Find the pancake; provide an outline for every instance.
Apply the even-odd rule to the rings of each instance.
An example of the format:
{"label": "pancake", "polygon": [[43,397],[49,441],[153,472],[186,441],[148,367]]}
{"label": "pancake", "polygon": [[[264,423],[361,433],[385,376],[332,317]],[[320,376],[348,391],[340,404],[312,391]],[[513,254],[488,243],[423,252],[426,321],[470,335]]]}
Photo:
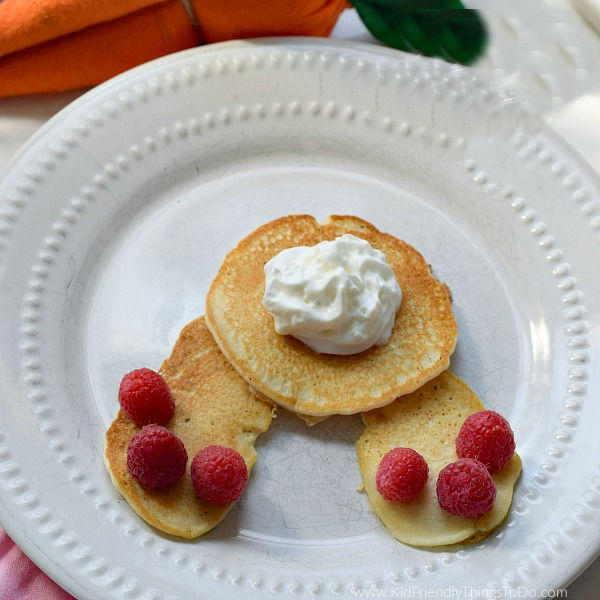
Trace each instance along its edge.
{"label": "pancake", "polygon": [[308,426],[311,427],[327,419],[327,416],[317,417],[309,415],[305,415],[300,413],[295,412],[294,414]]}
{"label": "pancake", "polygon": [[214,342],[201,317],[187,325],[182,331],[169,358],[162,364],[160,371],[170,387],[175,403],[175,414],[166,427],[182,439],[188,453],[188,463],[185,474],[179,482],[167,490],[147,492],[129,474],[126,462],[127,447],[131,438],[140,428],[120,410],[106,434],[104,460],[114,485],[138,514],[146,521],[161,531],[188,539],[197,537],[215,527],[226,515],[232,505],[220,506],[211,505],[195,497],[190,476],[190,463],[200,449],[213,443],[234,448],[243,456],[249,472],[257,457],[254,445],[258,435],[270,427],[274,406],[254,392],[229,364]]}
{"label": "pancake", "polygon": [[[372,509],[395,538],[407,544],[427,547],[477,541],[487,536],[503,522],[510,508],[514,487],[521,470],[521,461],[516,452],[504,468],[493,476],[497,491],[494,507],[483,516],[475,519],[456,516],[443,511],[438,502],[435,489],[439,471],[449,463],[456,461],[455,439],[466,416],[485,408],[471,389],[463,382],[449,372],[445,372],[415,392],[380,409],[364,413],[362,419],[366,426],[356,445],[357,456],[364,487]],[[418,497],[407,503],[386,501],[377,491],[375,481],[376,471],[383,456],[394,447],[409,447],[420,453],[429,465],[429,477],[426,487]]]}
{"label": "pancake", "polygon": [[[455,346],[458,331],[454,317],[448,288],[433,277],[425,259],[410,245],[378,230],[370,224],[354,216],[333,216],[321,226],[311,215],[291,215],[265,224],[246,237],[226,257],[208,292],[206,306],[206,323],[221,350],[240,374],[259,392],[292,411],[317,417],[333,414],[351,414],[383,406],[399,396],[412,392],[446,369]],[[402,289],[403,299],[389,340],[385,345],[375,346],[359,354],[343,356],[317,353],[294,337],[276,334],[272,317],[262,305],[265,286],[264,264],[282,250],[296,246],[312,246],[322,241],[335,239],[345,233],[350,233],[365,240],[384,253]]]}

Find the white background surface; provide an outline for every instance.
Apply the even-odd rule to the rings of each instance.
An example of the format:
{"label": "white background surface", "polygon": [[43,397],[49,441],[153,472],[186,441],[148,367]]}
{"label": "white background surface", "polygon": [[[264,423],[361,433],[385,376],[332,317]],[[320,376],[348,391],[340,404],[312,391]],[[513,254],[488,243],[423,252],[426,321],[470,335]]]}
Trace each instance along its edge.
{"label": "white background surface", "polygon": [[[518,61],[523,58],[517,50],[512,58],[516,63],[498,66],[499,58],[486,60],[479,69],[490,76],[498,86],[506,89],[508,96],[516,93],[531,100],[532,105],[538,106],[546,121],[567,139],[589,162],[596,170],[600,170],[600,88],[598,84],[600,73],[593,69],[600,48],[600,44],[592,31],[573,13],[563,23],[563,28],[555,28],[560,32],[568,28],[575,37],[570,42],[574,68],[570,70],[565,67],[546,65],[544,71],[547,76],[541,79],[543,85],[538,85],[529,75],[535,68],[535,61],[544,59],[529,48],[523,51],[527,59],[522,63]],[[0,167],[5,166],[23,142],[51,116],[80,94],[75,92],[48,96],[0,100]],[[600,562],[596,561],[593,566],[569,588],[569,597],[578,600],[596,600],[600,586]],[[368,41],[372,39],[355,17],[353,11],[346,11],[332,37]],[[517,32],[511,50],[518,49],[532,41],[526,42],[526,34],[535,37],[531,31],[520,32],[528,18],[517,13],[508,20]],[[562,15],[570,8],[564,2],[545,3]],[[540,43],[547,43],[552,36],[546,31],[540,38]],[[597,42],[595,56],[588,56]],[[527,64],[527,69],[518,70],[519,64]],[[501,59],[510,62],[509,52]],[[498,31],[506,29],[506,25],[498,25]]]}

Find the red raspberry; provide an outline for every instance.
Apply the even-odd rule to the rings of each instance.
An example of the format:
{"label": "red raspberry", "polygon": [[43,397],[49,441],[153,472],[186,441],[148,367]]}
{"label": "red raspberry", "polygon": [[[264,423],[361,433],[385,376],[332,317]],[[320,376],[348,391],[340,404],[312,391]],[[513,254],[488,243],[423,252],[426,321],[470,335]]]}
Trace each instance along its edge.
{"label": "red raspberry", "polygon": [[151,423],[157,423],[164,426],[173,416],[175,406],[171,393],[167,384],[160,374],[148,368],[143,368],[130,372],[124,376],[119,387],[119,402],[123,412],[138,425],[142,426]]}
{"label": "red raspberry", "polygon": [[167,488],[177,482],[185,472],[188,457],[186,449],[180,439],[174,434],[160,425],[151,424],[144,427],[131,438],[127,450],[127,465],[131,476],[145,488],[150,490]]}
{"label": "red raspberry", "polygon": [[240,497],[246,485],[248,478],[248,471],[243,457],[234,449],[218,445],[212,445],[204,448],[197,453],[191,464],[191,478],[196,495],[201,499],[211,504],[220,505],[232,503]]}
{"label": "red raspberry", "polygon": [[479,517],[491,510],[496,496],[496,488],[491,476],[484,464],[476,460],[465,458],[445,466],[440,472],[437,481],[436,490],[439,503],[444,510],[458,516],[473,518]]}
{"label": "red raspberry", "polygon": [[485,464],[492,475],[502,469],[511,458],[515,450],[515,442],[513,433],[507,420],[496,412],[489,410],[485,410],[470,415],[463,424],[456,439],[456,450],[458,458],[470,458],[475,459]]}
{"label": "red raspberry", "polygon": [[379,465],[376,475],[376,486],[378,491],[385,500],[394,501],[407,501],[412,499],[422,491],[428,479],[428,465],[422,456],[414,450],[409,448],[395,448],[386,453]]}

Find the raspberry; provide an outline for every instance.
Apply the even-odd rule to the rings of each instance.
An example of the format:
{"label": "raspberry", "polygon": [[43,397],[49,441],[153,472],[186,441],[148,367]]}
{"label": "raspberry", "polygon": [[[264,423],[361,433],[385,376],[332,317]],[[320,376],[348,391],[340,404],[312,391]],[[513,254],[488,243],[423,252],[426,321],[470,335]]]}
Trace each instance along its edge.
{"label": "raspberry", "polygon": [[496,488],[491,476],[484,464],[474,459],[465,458],[449,464],[440,471],[437,481],[436,490],[439,503],[444,510],[458,516],[473,518],[479,517],[491,510],[496,496]]}
{"label": "raspberry", "polygon": [[422,491],[428,479],[428,465],[422,456],[414,450],[409,448],[395,448],[386,453],[379,465],[376,475],[376,482],[377,490],[385,500],[396,501],[407,501],[412,499]]}
{"label": "raspberry", "polygon": [[221,505],[232,503],[240,497],[246,485],[248,478],[248,471],[243,457],[234,449],[218,445],[212,445],[204,448],[197,453],[191,464],[191,476],[194,489],[198,498],[212,504]]}
{"label": "raspberry", "polygon": [[484,410],[470,415],[463,424],[456,439],[456,453],[459,458],[470,458],[475,459],[485,464],[492,475],[502,469],[511,458],[515,450],[515,442],[513,433],[507,420],[496,412],[488,410]]}
{"label": "raspberry", "polygon": [[145,488],[150,490],[167,488],[177,482],[185,472],[188,457],[186,449],[180,439],[174,434],[160,425],[151,424],[144,427],[131,438],[127,450],[127,465],[131,476]]}
{"label": "raspberry", "polygon": [[152,423],[164,425],[170,420],[173,415],[175,406],[171,393],[167,384],[160,374],[150,369],[144,368],[130,372],[124,376],[119,387],[119,401],[121,408],[127,416],[133,420],[136,424],[141,426]]}

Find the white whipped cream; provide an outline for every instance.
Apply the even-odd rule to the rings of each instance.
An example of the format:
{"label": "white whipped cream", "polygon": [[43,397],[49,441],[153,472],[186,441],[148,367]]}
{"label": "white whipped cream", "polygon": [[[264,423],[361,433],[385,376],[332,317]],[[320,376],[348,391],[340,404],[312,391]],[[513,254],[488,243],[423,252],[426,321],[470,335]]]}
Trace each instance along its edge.
{"label": "white whipped cream", "polygon": [[366,241],[348,233],[332,241],[325,241],[311,247],[301,246],[284,250],[267,262],[264,268],[266,279],[263,305],[273,317],[276,333],[293,335],[317,352],[344,355],[359,353],[375,345],[385,344],[389,339],[397,311],[401,304],[402,292],[394,274],[383,253],[375,249]]}

